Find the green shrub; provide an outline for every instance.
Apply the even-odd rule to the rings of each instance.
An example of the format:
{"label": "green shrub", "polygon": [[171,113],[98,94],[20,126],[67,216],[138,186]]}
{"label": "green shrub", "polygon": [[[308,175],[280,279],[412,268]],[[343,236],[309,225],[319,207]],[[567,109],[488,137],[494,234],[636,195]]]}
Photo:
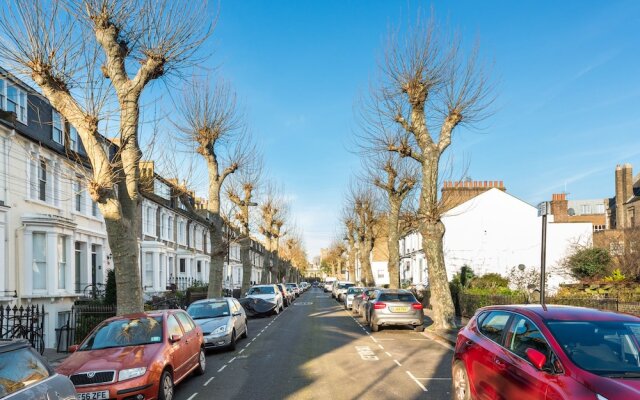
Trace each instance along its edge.
{"label": "green shrub", "polygon": [[508,288],[508,279],[503,277],[499,274],[495,273],[489,273],[487,274],[473,278],[470,283],[469,287],[473,289],[489,289]]}
{"label": "green shrub", "polygon": [[107,277],[105,289],[105,293],[104,304],[109,305],[116,305],[117,301],[117,289],[116,284],[115,273],[114,269],[109,269],[107,272]]}
{"label": "green shrub", "polygon": [[583,280],[584,279],[593,279],[600,278],[606,275],[609,266],[612,260],[608,250],[600,248],[583,248],[576,251],[565,260],[565,264],[575,278]]}

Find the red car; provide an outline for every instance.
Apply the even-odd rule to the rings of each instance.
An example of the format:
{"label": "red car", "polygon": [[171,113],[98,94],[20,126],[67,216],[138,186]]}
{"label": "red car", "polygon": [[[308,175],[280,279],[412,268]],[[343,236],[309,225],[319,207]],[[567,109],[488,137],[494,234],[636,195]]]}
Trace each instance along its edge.
{"label": "red car", "polygon": [[640,399],[640,318],[629,315],[578,307],[529,305],[531,306],[494,306],[481,308],[458,335],[452,366],[453,386],[452,397],[457,400],[475,399],[614,400]]}
{"label": "red car", "polygon": [[204,374],[206,363],[202,331],[192,320],[187,313],[181,310],[164,310],[113,317],[106,320],[96,327],[80,345],[71,347],[72,354],[57,367],[56,372],[69,376],[78,393],[77,400],[102,399],[128,400],[133,399],[152,399],[169,400],[173,398],[174,386],[194,371],[198,374]]}

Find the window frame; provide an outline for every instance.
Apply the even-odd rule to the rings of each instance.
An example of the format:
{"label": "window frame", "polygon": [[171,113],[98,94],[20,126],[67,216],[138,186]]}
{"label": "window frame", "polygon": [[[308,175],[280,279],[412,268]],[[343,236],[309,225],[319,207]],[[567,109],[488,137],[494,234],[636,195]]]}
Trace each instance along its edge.
{"label": "window frame", "polygon": [[[52,126],[51,137],[53,141],[59,144],[64,145],[64,129],[65,123],[64,119],[61,114],[54,109],[52,109],[52,123],[51,121]],[[56,135],[57,131],[60,133]],[[59,140],[56,138],[59,137]],[[59,126],[56,125],[59,124]]]}
{"label": "window frame", "polygon": [[[496,309],[492,310],[488,310],[479,315],[477,319],[477,330],[480,335],[494,343],[506,349],[505,344],[505,340],[506,334],[511,325],[512,320],[514,316],[514,312],[503,310]],[[505,324],[499,339],[499,341],[494,340],[485,334],[486,333],[482,330],[482,326],[486,318],[492,313],[500,313],[507,314],[508,318]]]}
{"label": "window frame", "polygon": [[539,325],[526,316],[517,312],[510,312],[512,314],[503,338],[504,345],[501,346],[512,355],[523,360],[529,364],[535,369],[538,370],[529,360],[517,354],[507,346],[507,338],[511,338],[513,334],[511,331],[518,317],[527,321],[533,325],[538,331],[544,340],[549,349],[551,356],[546,360],[552,366],[551,370],[540,370],[543,372],[556,375],[564,373],[564,368],[557,369],[557,366],[554,360],[559,360],[558,356],[551,345],[549,340],[542,330]]}
{"label": "window frame", "polygon": [[[8,79],[4,78],[0,78],[0,109],[11,112],[15,112],[17,121],[25,125],[28,125],[28,97],[27,92]],[[17,99],[9,99],[9,88],[15,88]],[[9,111],[9,101],[13,105],[15,105],[15,111]]]}

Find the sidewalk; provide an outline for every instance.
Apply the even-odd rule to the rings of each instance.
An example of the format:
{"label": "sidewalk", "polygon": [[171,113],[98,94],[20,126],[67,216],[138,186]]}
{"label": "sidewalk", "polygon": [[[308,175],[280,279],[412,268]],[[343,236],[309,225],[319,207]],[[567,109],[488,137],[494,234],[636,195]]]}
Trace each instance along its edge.
{"label": "sidewalk", "polygon": [[67,358],[71,354],[62,352],[58,353],[56,349],[50,348],[45,348],[42,356],[47,360],[50,365],[54,368],[61,364],[63,360]]}
{"label": "sidewalk", "polygon": [[[455,347],[457,336],[458,330],[437,330],[432,327],[433,321],[431,317],[432,310],[426,308],[424,309],[425,321],[425,335],[430,336],[433,340],[437,340],[445,343],[451,346],[451,347]],[[468,318],[456,316],[456,322],[460,329],[465,326],[468,321]]]}

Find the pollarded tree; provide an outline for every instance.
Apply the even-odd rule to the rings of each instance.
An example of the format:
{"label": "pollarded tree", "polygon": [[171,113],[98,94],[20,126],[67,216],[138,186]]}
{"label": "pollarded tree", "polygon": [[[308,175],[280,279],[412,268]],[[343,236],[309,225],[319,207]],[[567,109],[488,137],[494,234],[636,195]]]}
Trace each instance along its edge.
{"label": "pollarded tree", "polygon": [[419,228],[428,265],[428,277],[433,303],[433,316],[435,327],[445,329],[455,327],[455,310],[448,284],[443,251],[443,240],[445,229],[441,219],[444,210],[438,195],[441,156],[450,146],[454,130],[464,124],[471,125],[486,116],[486,111],[492,100],[484,71],[478,67],[478,51],[476,46],[466,58],[461,56],[460,43],[441,34],[433,20],[419,22],[405,33],[390,38],[382,66],[383,80],[373,100],[372,118],[387,125],[382,135],[372,135],[369,139],[376,152],[386,150],[416,162],[420,168],[421,176],[418,211]]}
{"label": "pollarded tree", "polygon": [[[196,51],[208,36],[212,25],[205,3],[196,1],[152,0],[60,0],[46,1],[27,0],[4,2],[0,11],[0,57],[11,69],[31,78],[56,110],[77,130],[86,151],[92,170],[87,192],[97,204],[104,217],[116,275],[118,313],[141,312],[143,307],[137,243],[140,229],[140,207],[142,198],[139,191],[141,150],[139,144],[140,100],[145,88],[153,81],[192,64]],[[119,124],[117,139],[119,150],[113,159],[109,153],[110,144],[99,132],[100,121],[105,117],[104,105],[114,103]]]}
{"label": "pollarded tree", "polygon": [[367,287],[375,284],[371,267],[371,255],[378,237],[379,230],[380,216],[377,208],[378,202],[372,189],[362,184],[360,184],[350,190],[350,194],[347,200],[347,206],[352,208],[355,219],[356,245],[358,249],[358,257],[361,269],[361,279]]}
{"label": "pollarded tree", "polygon": [[284,236],[283,227],[288,215],[288,207],[282,195],[276,186],[271,184],[266,187],[264,199],[260,207],[261,223],[259,230],[265,239],[265,246],[266,252],[264,260],[264,271],[262,275],[261,283],[272,283],[273,279],[273,273],[279,271],[279,260],[278,253],[281,236]]}
{"label": "pollarded tree", "polygon": [[207,82],[195,82],[184,91],[181,102],[177,106],[180,116],[180,122],[176,123],[186,145],[195,147],[195,151],[205,160],[208,174],[208,197],[207,210],[210,221],[209,225],[211,249],[211,264],[207,297],[220,297],[222,293],[222,286],[224,263],[228,245],[225,240],[224,218],[221,214],[221,192],[228,177],[247,166],[254,152],[253,147],[249,145],[247,136],[243,128],[242,119],[237,107],[235,94],[227,84],[219,82],[212,91]]}

